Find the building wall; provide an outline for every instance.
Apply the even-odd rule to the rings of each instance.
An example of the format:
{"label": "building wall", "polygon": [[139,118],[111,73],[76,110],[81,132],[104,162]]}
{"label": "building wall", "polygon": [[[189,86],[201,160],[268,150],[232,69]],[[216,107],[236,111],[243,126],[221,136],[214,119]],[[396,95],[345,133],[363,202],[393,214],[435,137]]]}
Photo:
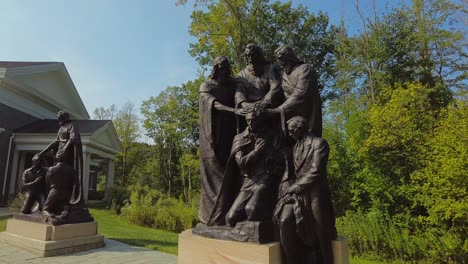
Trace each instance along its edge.
{"label": "building wall", "polygon": [[[8,106],[0,103],[0,192],[4,190],[5,175],[10,175],[13,157],[13,152],[10,153],[10,156],[8,160],[8,153],[11,135],[13,130],[19,127],[38,120],[38,118],[29,115]],[[4,205],[6,198],[6,194],[0,193],[0,205]],[[9,179],[6,179],[6,186],[5,193],[8,193]],[[9,161],[8,168],[9,172],[5,173],[7,166],[7,160]],[[12,145],[12,149],[14,149],[14,145]]]}

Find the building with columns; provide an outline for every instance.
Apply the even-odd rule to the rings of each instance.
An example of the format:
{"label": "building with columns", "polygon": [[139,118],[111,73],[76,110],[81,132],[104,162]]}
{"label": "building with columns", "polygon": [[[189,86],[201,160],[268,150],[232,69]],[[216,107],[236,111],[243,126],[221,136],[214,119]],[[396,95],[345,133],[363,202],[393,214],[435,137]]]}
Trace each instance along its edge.
{"label": "building with columns", "polygon": [[[56,138],[59,127],[57,119],[57,112],[63,110],[68,111],[73,122],[80,132],[83,146],[84,175],[83,189],[85,200],[95,195],[98,188],[105,191],[107,196],[112,186],[114,177],[114,164],[115,156],[119,152],[121,145],[112,121],[108,120],[90,120],[90,117],[64,64],[60,62],[0,62],[0,205],[5,205],[9,196],[20,191],[21,187],[21,177],[25,169],[30,168],[32,156],[42,150]],[[48,166],[52,165],[51,155],[47,160]]]}

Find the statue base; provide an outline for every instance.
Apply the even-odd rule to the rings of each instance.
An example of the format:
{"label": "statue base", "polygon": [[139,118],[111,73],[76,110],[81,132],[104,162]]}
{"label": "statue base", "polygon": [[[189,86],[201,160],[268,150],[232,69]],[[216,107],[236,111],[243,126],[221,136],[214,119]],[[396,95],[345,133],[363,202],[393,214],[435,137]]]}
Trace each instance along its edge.
{"label": "statue base", "polygon": [[278,242],[263,244],[248,243],[233,241],[213,239],[196,235],[190,230],[186,230],[179,235],[178,258],[178,264],[207,263],[245,263],[282,264],[280,243]]}
{"label": "statue base", "polygon": [[[241,222],[233,228],[227,226],[209,227],[203,224],[199,224],[192,230],[187,230],[179,235],[179,249],[178,254],[179,264],[192,263],[251,263],[280,264],[285,263],[282,259],[281,247],[279,242],[275,242],[264,244],[259,243],[258,235],[267,233],[258,232],[262,229],[260,222]],[[338,236],[337,240],[332,240],[332,247],[334,258],[334,264],[349,264],[349,250],[346,238]],[[273,237],[273,230],[269,229],[265,225],[265,230],[270,230],[270,236]],[[257,236],[252,236],[253,232]]]}
{"label": "statue base", "polygon": [[14,219],[8,219],[7,224],[6,231],[0,233],[0,240],[1,240],[14,246],[22,248],[36,255],[45,257],[76,253],[77,252],[103,247],[105,246],[104,237],[97,234],[97,222],[92,222],[73,224],[67,224],[58,226],[21,220],[12,218]]}
{"label": "statue base", "polygon": [[223,226],[215,226],[209,227],[204,224],[200,223],[192,230],[193,234],[210,238],[243,242],[250,242],[260,244],[274,242],[274,224],[270,221],[262,221],[258,222],[250,221],[244,221],[237,223],[235,227]]}
{"label": "statue base", "polygon": [[39,211],[35,211],[30,214],[14,213],[13,216],[14,219],[38,223],[49,224],[54,226],[66,224],[72,224],[88,222],[93,222],[94,218],[91,215],[86,207],[79,205],[74,205],[76,206],[71,206],[67,216],[64,217],[60,215],[46,215]]}

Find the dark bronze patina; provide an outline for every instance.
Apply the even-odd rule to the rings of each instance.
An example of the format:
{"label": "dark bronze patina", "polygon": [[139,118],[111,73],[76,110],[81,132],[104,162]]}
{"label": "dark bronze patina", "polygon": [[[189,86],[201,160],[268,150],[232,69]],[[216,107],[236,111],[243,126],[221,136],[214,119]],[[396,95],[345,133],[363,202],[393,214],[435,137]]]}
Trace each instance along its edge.
{"label": "dark bronze patina", "polygon": [[20,219],[56,225],[94,221],[86,207],[83,200],[82,182],[83,176],[83,156],[81,138],[77,127],[71,121],[67,112],[59,111],[57,115],[60,126],[56,139],[42,151],[35,156],[40,157],[51,150],[54,152],[55,161],[55,165],[47,169],[44,188],[48,190],[47,195],[42,212],[42,214],[33,214],[28,216],[15,214],[14,217]]}
{"label": "dark bronze patina", "polygon": [[[200,222],[192,233],[208,237],[246,242],[265,243],[278,239],[281,243],[286,263],[333,263],[331,243],[336,237],[335,218],[328,185],[326,169],[329,151],[327,141],[321,138],[322,130],[322,116],[317,74],[312,66],[301,61],[290,47],[282,46],[274,52],[284,71],[281,78],[271,63],[266,60],[260,47],[250,43],[246,49],[247,67],[240,72],[237,78],[231,77],[228,59],[221,56],[215,60],[211,79],[203,84],[200,89],[200,149],[202,184],[202,194],[199,217]],[[234,137],[236,129],[239,133]]]}
{"label": "dark bronze patina", "polygon": [[33,206],[37,201],[38,205],[38,210],[42,212],[46,195],[46,190],[45,179],[47,171],[47,168],[43,167],[41,157],[37,154],[32,157],[32,167],[24,171],[22,178],[22,189],[25,194],[25,199],[24,204],[21,210],[22,214],[31,214]]}

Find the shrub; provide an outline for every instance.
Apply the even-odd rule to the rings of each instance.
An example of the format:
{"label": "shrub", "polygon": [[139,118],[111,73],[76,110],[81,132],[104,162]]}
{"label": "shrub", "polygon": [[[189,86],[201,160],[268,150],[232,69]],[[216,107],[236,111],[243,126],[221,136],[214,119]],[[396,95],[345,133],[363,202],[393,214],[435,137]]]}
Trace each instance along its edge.
{"label": "shrub", "polygon": [[182,201],[165,195],[155,190],[150,189],[146,186],[142,186],[136,185],[130,195],[129,203],[122,208],[122,216],[132,223],[171,231],[178,232],[191,228],[197,223],[197,208],[193,206],[187,205]]}
{"label": "shrub", "polygon": [[390,217],[378,211],[372,211],[366,214],[359,212],[354,213],[338,218],[336,223],[339,233],[345,235],[349,243],[350,249],[352,255],[377,255],[381,258],[386,260],[401,261],[421,261],[433,263],[468,263],[468,250],[464,248],[468,243],[462,238],[463,234],[459,234],[451,231],[445,232],[437,228],[429,229],[419,228],[410,224],[412,224],[407,217]]}
{"label": "shrub", "polygon": [[[9,211],[16,213],[22,212],[21,211],[21,209],[24,203],[25,198],[25,194],[20,192],[20,193],[15,194],[10,196],[8,200],[8,207]],[[34,205],[33,208],[35,207]]]}
{"label": "shrub", "polygon": [[110,198],[108,202],[108,207],[113,210],[116,212],[114,213],[120,214],[123,206],[129,203],[129,202],[131,191],[127,188],[116,185],[114,185],[112,189],[110,191]]}

